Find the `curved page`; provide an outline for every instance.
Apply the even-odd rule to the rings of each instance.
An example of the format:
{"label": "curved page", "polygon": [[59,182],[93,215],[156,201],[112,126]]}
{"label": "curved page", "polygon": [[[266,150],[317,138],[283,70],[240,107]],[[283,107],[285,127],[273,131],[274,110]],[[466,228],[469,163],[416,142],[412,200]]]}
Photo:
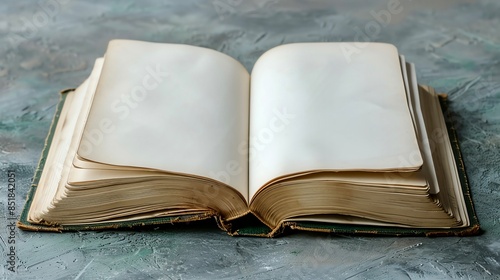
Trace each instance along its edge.
{"label": "curved page", "polygon": [[135,41],[115,40],[110,43],[106,54],[103,69],[78,151],[78,155],[88,160],[114,165],[150,168],[172,172],[198,175],[221,181],[235,188],[247,199],[248,191],[248,163],[247,154],[238,152],[238,146],[248,139],[249,76],[247,72],[241,64],[227,55],[208,49],[184,45],[148,43]]}
{"label": "curved page", "polygon": [[406,98],[406,94],[397,50],[393,45],[377,43],[300,43],[280,46],[269,51],[260,58],[253,69],[251,86],[250,161],[250,198],[262,186],[273,179],[290,174],[316,170],[389,171],[408,171],[417,170],[423,164]]}

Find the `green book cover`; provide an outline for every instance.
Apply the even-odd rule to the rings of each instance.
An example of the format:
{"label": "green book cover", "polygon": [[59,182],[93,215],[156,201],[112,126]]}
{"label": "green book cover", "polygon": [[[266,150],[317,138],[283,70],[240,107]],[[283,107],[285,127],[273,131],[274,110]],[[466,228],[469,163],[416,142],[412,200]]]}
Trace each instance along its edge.
{"label": "green book cover", "polygon": [[460,176],[460,180],[470,222],[470,226],[463,228],[440,229],[430,228],[410,228],[379,226],[357,225],[338,224],[315,222],[283,222],[278,229],[273,231],[262,223],[255,217],[250,214],[230,222],[225,222],[214,212],[208,211],[202,214],[161,217],[122,222],[101,223],[80,225],[66,225],[50,226],[30,223],[27,218],[29,210],[35,194],[61,112],[68,92],[72,89],[61,92],[60,99],[47,137],[44,146],[38,166],[34,175],[24,208],[17,223],[18,227],[24,230],[61,232],[66,231],[96,230],[133,228],[166,224],[183,223],[210,219],[214,219],[221,229],[225,230],[232,236],[249,236],[272,237],[289,233],[293,231],[309,231],[351,235],[374,235],[397,236],[461,236],[476,235],[480,233],[479,223],[475,212],[464,165],[455,129],[450,121],[447,99],[445,95],[440,95],[441,108],[445,117],[452,148]]}

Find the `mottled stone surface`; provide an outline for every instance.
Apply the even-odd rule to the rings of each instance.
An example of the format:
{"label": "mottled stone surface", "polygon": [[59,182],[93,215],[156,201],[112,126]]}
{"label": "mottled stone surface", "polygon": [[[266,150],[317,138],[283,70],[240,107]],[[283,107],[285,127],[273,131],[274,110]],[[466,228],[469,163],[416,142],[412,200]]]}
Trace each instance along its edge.
{"label": "mottled stone surface", "polygon": [[[193,1],[96,1],[43,0],[39,1],[3,1],[0,7],[0,277],[4,279],[261,279],[361,279],[370,278],[398,279],[417,278],[498,279],[500,272],[500,177],[499,172],[500,150],[500,3],[494,0],[431,1],[389,0],[344,3],[288,1],[228,0]],[[16,274],[7,270],[9,230],[5,225],[9,216],[7,210],[7,170],[14,170],[16,175],[16,214],[20,213],[58,98],[57,91],[79,85],[89,74],[95,58],[102,55],[109,39],[126,38],[162,42],[184,43],[212,48],[228,54],[239,60],[250,70],[258,57],[270,48],[283,43],[310,41],[342,41],[365,40],[394,43],[408,60],[416,63],[419,80],[449,94],[476,207],[485,234],[477,237],[457,238],[392,238],[354,237],[307,233],[297,233],[275,239],[241,238],[229,237],[212,223],[137,231],[82,232],[59,234],[15,231]]]}

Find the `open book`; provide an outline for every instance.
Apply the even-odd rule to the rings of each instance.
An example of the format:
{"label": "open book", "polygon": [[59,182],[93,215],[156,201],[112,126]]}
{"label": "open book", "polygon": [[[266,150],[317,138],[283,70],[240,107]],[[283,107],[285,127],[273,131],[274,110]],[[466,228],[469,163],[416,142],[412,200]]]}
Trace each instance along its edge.
{"label": "open book", "polygon": [[[18,224],[20,228],[38,230],[93,229],[186,221],[215,217],[220,227],[232,234],[276,235],[287,227],[328,232],[344,226],[344,232],[382,232],[388,234],[474,234],[479,229],[470,198],[463,168],[458,152],[451,143],[438,96],[432,88],[418,86],[413,65],[406,62],[393,45],[379,43],[301,43],[279,46],[263,54],[255,64],[251,76],[239,62],[224,54],[209,49],[186,45],[114,40],[109,45],[104,58],[98,58],[90,77],[76,89],[64,93],[24,211]],[[249,230],[253,222],[240,222],[250,216],[262,224]]]}

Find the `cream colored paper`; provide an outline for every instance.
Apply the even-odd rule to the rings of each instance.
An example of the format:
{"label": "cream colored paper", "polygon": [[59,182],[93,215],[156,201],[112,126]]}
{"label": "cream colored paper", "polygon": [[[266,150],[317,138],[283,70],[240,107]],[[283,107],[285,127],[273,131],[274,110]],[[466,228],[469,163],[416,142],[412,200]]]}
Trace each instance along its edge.
{"label": "cream colored paper", "polygon": [[247,72],[241,64],[227,55],[208,49],[185,45],[148,43],[135,41],[115,40],[109,44],[102,73],[78,153],[80,157],[106,164],[150,168],[179,173],[193,174],[219,180],[237,189],[247,198],[248,190],[248,162],[247,153],[239,150],[240,144],[248,140],[248,119],[249,77]]}
{"label": "cream colored paper", "polygon": [[258,60],[253,69],[251,86],[250,159],[250,198],[262,186],[274,178],[288,174],[314,170],[356,170],[379,171],[395,170],[406,171],[417,170],[423,164],[407,102],[397,49],[393,45],[377,43],[300,43],[280,46],[267,52]]}
{"label": "cream colored paper", "polygon": [[90,77],[72,93],[68,93],[56,128],[49,153],[46,160],[45,167],[39,182],[41,192],[36,192],[30,211],[29,219],[33,221],[40,220],[43,213],[53,206],[53,202],[59,198],[64,193],[66,182],[71,165],[71,162],[76,153],[77,146],[94,92],[96,84],[102,68],[103,59],[99,57],[96,61]]}

